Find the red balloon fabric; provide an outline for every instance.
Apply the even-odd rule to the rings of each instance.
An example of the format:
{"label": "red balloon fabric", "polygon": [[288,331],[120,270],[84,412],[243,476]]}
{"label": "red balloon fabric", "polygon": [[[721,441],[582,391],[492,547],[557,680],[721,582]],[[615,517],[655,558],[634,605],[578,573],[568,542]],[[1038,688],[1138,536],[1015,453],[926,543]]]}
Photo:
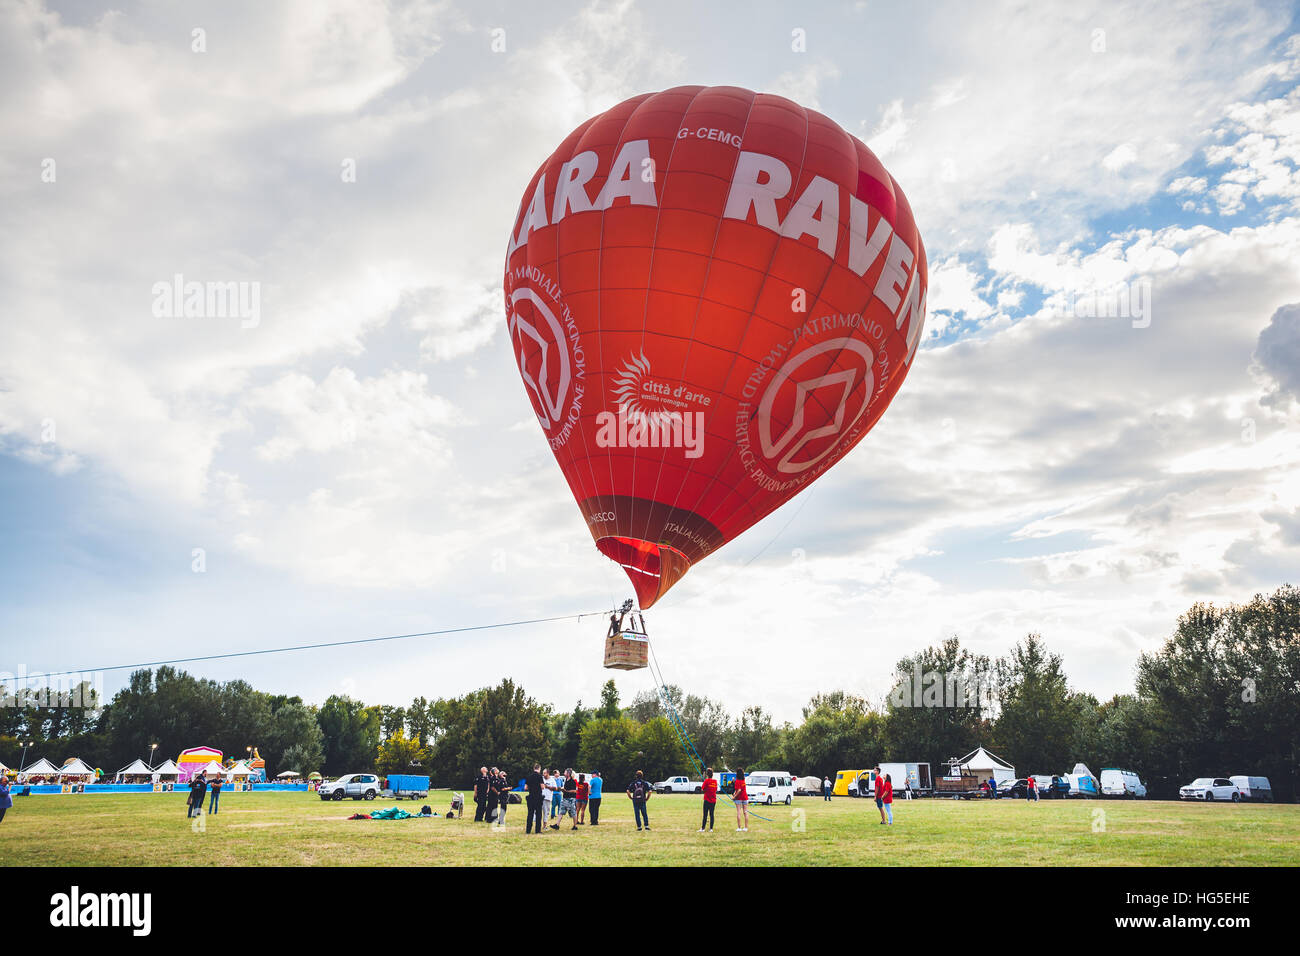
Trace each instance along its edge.
{"label": "red balloon fabric", "polygon": [[633,97],[575,129],[535,174],[524,193],[508,246],[504,283],[507,326],[527,395],[599,550],[625,568],[643,608],[651,607],[696,563],[804,489],[851,450],[879,420],[907,373],[922,335],[927,288],[926,254],[909,206],[899,186],[866,146],[827,117],[780,97],[737,88],[691,86]]}

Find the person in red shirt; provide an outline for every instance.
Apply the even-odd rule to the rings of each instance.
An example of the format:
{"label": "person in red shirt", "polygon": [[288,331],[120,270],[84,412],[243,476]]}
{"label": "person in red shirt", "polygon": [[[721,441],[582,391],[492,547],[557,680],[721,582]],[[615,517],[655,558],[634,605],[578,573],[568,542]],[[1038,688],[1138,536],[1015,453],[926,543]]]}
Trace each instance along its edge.
{"label": "person in red shirt", "polygon": [[888,825],[893,825],[892,812],[893,790],[891,776],[885,773],[882,780],[878,779],[878,784],[882,789],[881,799],[883,804],[884,809],[888,817]]}
{"label": "person in red shirt", "polygon": [[737,813],[737,832],[747,832],[747,824],[748,820],[747,809],[748,800],[745,771],[741,768],[737,770],[732,798],[735,804]]}
{"label": "person in red shirt", "polygon": [[585,817],[589,799],[590,789],[590,785],[586,779],[585,774],[579,774],[577,786],[577,825],[586,825]]}
{"label": "person in red shirt", "polygon": [[718,787],[718,782],[714,777],[712,768],[705,768],[705,778],[702,783],[703,803],[703,813],[701,826],[698,832],[705,833],[705,825],[707,821],[709,833],[713,831]]}

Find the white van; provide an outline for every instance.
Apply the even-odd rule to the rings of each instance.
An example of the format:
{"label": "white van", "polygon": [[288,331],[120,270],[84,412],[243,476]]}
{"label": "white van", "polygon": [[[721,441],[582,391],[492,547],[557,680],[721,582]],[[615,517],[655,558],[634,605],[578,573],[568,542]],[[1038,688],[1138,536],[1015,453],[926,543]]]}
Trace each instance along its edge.
{"label": "white van", "polygon": [[1135,772],[1114,768],[1103,768],[1100,777],[1100,790],[1103,797],[1114,797],[1145,798],[1147,790]]}
{"label": "white van", "polygon": [[1252,801],[1272,801],[1271,785],[1269,779],[1264,777],[1237,775],[1229,778],[1241,794],[1242,799]]}
{"label": "white van", "polygon": [[789,773],[776,771],[753,771],[746,776],[746,784],[749,801],[754,804],[769,804],[780,803],[791,804],[794,793],[793,779]]}

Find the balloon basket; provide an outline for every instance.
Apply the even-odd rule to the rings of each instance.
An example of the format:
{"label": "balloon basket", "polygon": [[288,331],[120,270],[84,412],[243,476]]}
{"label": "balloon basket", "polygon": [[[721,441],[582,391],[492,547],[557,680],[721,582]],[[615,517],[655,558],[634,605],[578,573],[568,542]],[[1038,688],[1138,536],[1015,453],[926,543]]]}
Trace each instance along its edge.
{"label": "balloon basket", "polygon": [[624,632],[607,636],[605,644],[604,661],[604,668],[627,670],[644,668],[648,666],[648,641],[645,636]]}

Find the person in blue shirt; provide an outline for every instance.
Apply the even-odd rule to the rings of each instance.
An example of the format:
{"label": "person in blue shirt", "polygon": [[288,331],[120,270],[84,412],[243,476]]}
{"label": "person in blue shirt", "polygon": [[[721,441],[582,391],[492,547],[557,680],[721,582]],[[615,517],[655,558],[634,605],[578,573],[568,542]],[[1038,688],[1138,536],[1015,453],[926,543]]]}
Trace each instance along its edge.
{"label": "person in blue shirt", "polygon": [[0,822],[2,822],[8,809],[12,807],[12,798],[8,778],[4,773],[0,773]]}
{"label": "person in blue shirt", "polygon": [[590,782],[588,809],[590,814],[590,825],[594,826],[598,825],[599,814],[601,805],[603,781],[600,773],[597,769],[592,776]]}

